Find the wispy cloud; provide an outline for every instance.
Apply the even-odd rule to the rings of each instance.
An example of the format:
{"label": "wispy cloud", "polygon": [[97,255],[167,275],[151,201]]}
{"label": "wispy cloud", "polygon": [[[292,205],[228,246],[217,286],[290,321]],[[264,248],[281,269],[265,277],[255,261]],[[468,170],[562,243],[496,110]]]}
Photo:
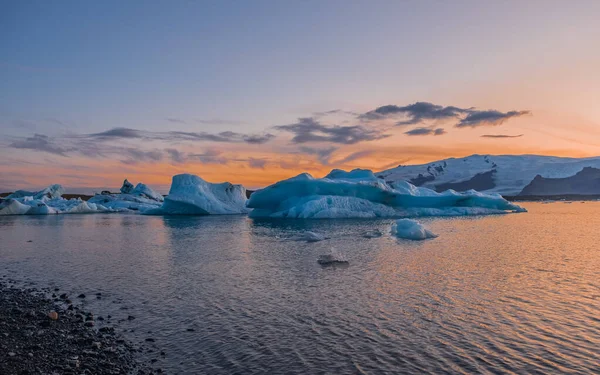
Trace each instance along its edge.
{"label": "wispy cloud", "polygon": [[180,124],[186,124],[186,121],[178,118],[175,118],[171,117],[166,119],[168,122]]}
{"label": "wispy cloud", "polygon": [[9,147],[19,149],[27,149],[35,151],[45,152],[61,156],[66,156],[66,153],[73,150],[62,147],[58,145],[49,137],[45,135],[39,134],[35,134],[31,137],[29,137],[19,140],[17,140],[9,144]]}
{"label": "wispy cloud", "polygon": [[411,136],[425,136],[432,135],[436,136],[446,134],[446,131],[442,128],[436,128],[436,129],[429,127],[420,127],[405,132],[404,134]]}
{"label": "wispy cloud", "polygon": [[368,120],[376,120],[402,115],[407,117],[407,120],[397,122],[397,125],[413,125],[418,124],[426,120],[438,120],[457,119],[469,110],[451,106],[444,107],[440,105],[436,105],[428,102],[418,102],[406,106],[388,105],[379,107],[374,110],[364,113],[358,117]]}
{"label": "wispy cloud", "polygon": [[[370,121],[392,119],[405,118],[396,122],[396,125],[403,126],[422,124],[433,121],[449,122],[454,123],[454,127],[475,127],[489,125],[499,125],[512,118],[530,114],[528,110],[503,112],[491,109],[487,110],[479,110],[475,108],[462,108],[454,106],[442,106],[427,102],[416,102],[416,103],[404,106],[392,105],[385,105],[359,115],[358,119],[365,121]],[[412,135],[423,135],[421,130]]]}
{"label": "wispy cloud", "polygon": [[371,141],[385,138],[391,135],[385,134],[380,130],[373,128],[368,128],[360,125],[350,126],[336,126],[338,125],[328,126],[322,124],[314,118],[309,117],[307,118],[299,118],[297,122],[292,124],[276,126],[275,129],[292,133],[294,136],[291,141],[297,144],[315,142],[325,142],[349,145],[365,141]]}
{"label": "wispy cloud", "polygon": [[199,132],[177,131],[159,132],[145,131],[134,129],[121,127],[117,127],[102,132],[82,135],[75,135],[76,138],[86,138],[104,140],[143,138],[149,140],[176,141],[203,141],[233,143],[239,143],[243,142],[251,144],[262,144],[267,142],[275,137],[274,135],[269,133],[259,134],[246,134],[229,131],[225,131],[218,133]]}
{"label": "wispy cloud", "polygon": [[248,157],[248,164],[251,168],[260,169],[264,169],[267,163],[267,160],[263,159],[255,158],[250,157],[249,159]]}
{"label": "wispy cloud", "polygon": [[518,138],[523,136],[525,134],[513,135],[495,134],[488,134],[484,135],[481,135],[481,137],[486,138],[501,138],[499,139],[506,138]]}
{"label": "wispy cloud", "polygon": [[351,154],[347,156],[342,159],[335,161],[335,164],[342,165],[360,159],[373,155],[376,152],[373,150],[361,150],[363,151],[358,151]]}
{"label": "wispy cloud", "polygon": [[504,113],[499,111],[493,110],[487,110],[483,111],[473,111],[471,112],[457,124],[454,126],[459,127],[475,127],[487,125],[495,126],[496,125],[500,125],[509,119],[522,116],[527,115],[531,113],[530,111],[512,111]]}
{"label": "wispy cloud", "polygon": [[316,148],[301,146],[300,151],[305,154],[311,155],[315,155],[321,164],[328,165],[333,153],[338,149],[336,147],[320,148]]}
{"label": "wispy cloud", "polygon": [[108,139],[123,138],[144,138],[143,132],[139,131],[139,130],[121,127],[116,127],[118,128],[114,128],[98,133],[87,134],[87,137],[92,138]]}

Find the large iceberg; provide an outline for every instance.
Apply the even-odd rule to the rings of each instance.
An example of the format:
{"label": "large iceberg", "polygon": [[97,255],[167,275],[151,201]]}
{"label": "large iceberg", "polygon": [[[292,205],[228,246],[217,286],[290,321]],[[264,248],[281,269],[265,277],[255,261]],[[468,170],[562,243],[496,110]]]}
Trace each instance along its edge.
{"label": "large iceberg", "polygon": [[136,211],[143,212],[151,209],[155,209],[161,206],[164,200],[163,196],[146,185],[142,183],[139,183],[134,187],[126,178],[120,190],[121,194],[98,194],[89,199],[88,203],[98,204],[115,211]]}
{"label": "large iceberg", "polygon": [[173,175],[171,188],[168,195],[160,208],[146,211],[145,214],[166,215],[198,215],[221,214],[241,214],[249,211],[246,207],[246,189],[241,185],[234,185],[228,182],[215,184],[207,182],[197,176],[189,174]]}
{"label": "large iceberg", "polygon": [[334,170],[324,178],[317,179],[306,173],[276,183],[253,193],[246,206],[253,209],[249,216],[256,218],[262,217],[285,218],[354,218],[444,216],[489,214],[501,214],[511,212],[525,212],[523,208],[507,201],[498,194],[485,194],[472,190],[462,193],[451,190],[439,193],[429,189],[415,186],[405,181],[395,183],[393,187],[374,175],[372,171],[356,169],[350,172]]}

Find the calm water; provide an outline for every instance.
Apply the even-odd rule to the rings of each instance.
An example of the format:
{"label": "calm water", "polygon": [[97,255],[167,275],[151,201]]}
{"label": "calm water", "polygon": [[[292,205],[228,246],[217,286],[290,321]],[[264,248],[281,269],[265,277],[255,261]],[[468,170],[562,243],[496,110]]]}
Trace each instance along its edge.
{"label": "calm water", "polygon": [[[440,238],[423,242],[400,241],[388,235],[392,220],[258,221],[242,216],[168,218],[133,215],[94,215],[0,218],[0,274],[34,282],[40,287],[57,285],[74,293],[103,293],[103,300],[87,299],[88,307],[100,315],[111,314],[118,320],[133,314],[137,319],[120,323],[128,338],[137,342],[153,336],[157,347],[168,354],[157,364],[171,373],[329,373],[333,374],[352,373],[599,373],[600,363],[600,203],[587,203],[525,204],[530,213],[488,217],[423,220]],[[349,267],[323,268],[315,260],[334,249],[349,261]],[[331,237],[318,243],[297,242],[290,239],[308,229]],[[361,233],[378,227],[384,234],[381,238],[365,239]]]}

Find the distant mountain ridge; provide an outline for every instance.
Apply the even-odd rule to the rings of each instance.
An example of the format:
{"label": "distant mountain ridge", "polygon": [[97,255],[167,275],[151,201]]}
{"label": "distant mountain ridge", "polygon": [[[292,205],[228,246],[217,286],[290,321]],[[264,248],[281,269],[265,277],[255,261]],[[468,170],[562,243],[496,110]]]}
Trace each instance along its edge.
{"label": "distant mountain ridge", "polygon": [[[377,176],[392,184],[401,180],[408,181],[417,186],[423,186],[439,191],[450,189],[461,191],[472,189],[488,192],[493,192],[505,195],[518,195],[538,176],[547,179],[562,179],[573,177],[587,167],[600,169],[600,157],[582,158],[573,158],[533,155],[472,155],[464,158],[451,158],[420,165],[403,165],[377,173]],[[581,191],[589,191],[594,190],[590,187]],[[585,174],[581,180],[590,175]],[[548,191],[553,190],[548,186]],[[559,194],[567,194],[566,191]]]}
{"label": "distant mountain ridge", "polygon": [[583,195],[589,195],[600,194],[600,169],[591,167],[585,167],[579,172],[572,176],[564,178],[546,178],[538,175],[523,189],[519,195],[533,196],[536,195],[542,196],[572,194]]}

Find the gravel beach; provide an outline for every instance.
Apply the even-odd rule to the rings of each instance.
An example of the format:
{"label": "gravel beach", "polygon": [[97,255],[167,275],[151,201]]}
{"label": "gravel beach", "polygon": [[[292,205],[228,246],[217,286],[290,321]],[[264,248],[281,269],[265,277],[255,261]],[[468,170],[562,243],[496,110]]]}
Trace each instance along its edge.
{"label": "gravel beach", "polygon": [[94,315],[88,311],[84,311],[70,303],[69,296],[64,294],[51,298],[38,289],[14,287],[6,281],[0,281],[0,375],[23,374],[155,374],[162,373],[162,369],[154,369],[138,361],[136,354],[139,349],[119,336],[110,324],[103,324],[101,328],[96,329]]}

